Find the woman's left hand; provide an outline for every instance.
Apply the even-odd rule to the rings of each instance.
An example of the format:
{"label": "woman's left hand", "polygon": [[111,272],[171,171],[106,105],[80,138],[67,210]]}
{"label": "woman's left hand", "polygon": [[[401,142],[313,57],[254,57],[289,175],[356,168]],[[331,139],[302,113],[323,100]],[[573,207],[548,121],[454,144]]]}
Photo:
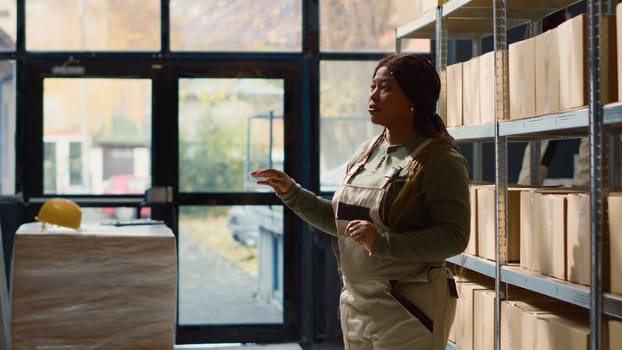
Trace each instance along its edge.
{"label": "woman's left hand", "polygon": [[362,245],[370,254],[376,239],[377,232],[376,228],[373,223],[365,220],[354,220],[349,222],[346,226],[344,233],[348,236],[352,237],[355,241]]}

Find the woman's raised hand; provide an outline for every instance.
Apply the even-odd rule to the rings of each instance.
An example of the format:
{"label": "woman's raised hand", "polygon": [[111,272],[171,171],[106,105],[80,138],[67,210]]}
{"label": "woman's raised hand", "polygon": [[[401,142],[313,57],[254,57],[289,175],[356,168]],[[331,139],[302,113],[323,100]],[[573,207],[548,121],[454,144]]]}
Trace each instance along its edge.
{"label": "woman's raised hand", "polygon": [[269,185],[276,193],[281,194],[288,192],[291,188],[294,182],[292,178],[288,175],[282,171],[274,169],[261,169],[263,170],[251,171],[250,173],[251,177],[257,178],[256,184]]}

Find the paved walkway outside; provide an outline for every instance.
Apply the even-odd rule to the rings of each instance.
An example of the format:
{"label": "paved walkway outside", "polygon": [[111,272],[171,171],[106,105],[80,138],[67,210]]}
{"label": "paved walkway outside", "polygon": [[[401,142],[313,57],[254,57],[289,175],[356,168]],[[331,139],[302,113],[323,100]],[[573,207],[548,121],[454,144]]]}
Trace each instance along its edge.
{"label": "paved walkway outside", "polygon": [[179,246],[180,256],[179,269],[180,273],[179,292],[179,324],[185,325],[202,324],[251,324],[282,323],[282,312],[275,306],[256,297],[257,285],[257,278],[216,253],[189,235],[180,234]]}

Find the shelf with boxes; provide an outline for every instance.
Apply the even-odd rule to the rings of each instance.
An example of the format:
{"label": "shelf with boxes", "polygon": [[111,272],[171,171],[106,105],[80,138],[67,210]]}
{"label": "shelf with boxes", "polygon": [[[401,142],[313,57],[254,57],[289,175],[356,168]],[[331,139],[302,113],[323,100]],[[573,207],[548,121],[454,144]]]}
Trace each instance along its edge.
{"label": "shelf with boxes", "polygon": [[[508,105],[508,118],[499,122],[499,136],[529,135],[533,137],[542,136],[586,136],[589,122],[587,73],[587,18],[584,13],[563,22],[557,27],[509,45],[508,50],[508,83],[506,101]],[[469,126],[490,123],[495,119],[494,90],[495,69],[494,52],[490,51],[467,61],[446,66],[446,122],[449,127]],[[602,60],[601,89],[601,102],[605,104],[618,101],[616,76],[617,64],[615,57],[616,43],[614,16],[602,16],[601,28],[603,32],[614,33],[602,39],[600,47],[603,55],[608,58]]]}
{"label": "shelf with boxes", "polygon": [[[509,264],[501,267],[501,281],[505,283],[525,289],[585,308],[589,308],[590,298],[590,290],[588,286],[554,278],[548,276],[534,271],[530,271],[521,267],[517,264]],[[490,260],[479,257],[466,254],[463,254],[446,259],[447,261],[457,266],[462,266],[466,269],[470,270],[491,278],[495,278],[495,262]],[[604,311],[605,313],[612,316],[622,315],[622,296],[609,293],[605,294]]]}
{"label": "shelf with boxes", "polygon": [[[501,349],[509,337],[502,335],[509,309],[516,308],[525,314],[552,315],[530,305],[511,302],[503,290],[516,289],[554,300],[556,305],[576,311],[573,317],[536,316],[537,322],[543,321],[549,335],[555,334],[557,340],[545,348],[557,348],[570,338],[551,330],[563,328],[581,338],[572,349],[617,349],[616,329],[622,327],[622,282],[615,273],[622,264],[622,232],[610,232],[605,215],[622,218],[622,205],[611,204],[618,193],[610,193],[606,183],[607,163],[599,161],[608,153],[615,164],[620,153],[602,141],[607,136],[619,137],[622,126],[622,105],[615,78],[618,64],[616,60],[615,17],[604,13],[614,8],[610,1],[586,0],[588,12],[568,19],[558,26],[540,33],[542,18],[583,1],[548,0],[449,0],[427,10],[396,28],[396,50],[400,51],[400,39],[429,38],[436,40],[436,61],[443,85],[439,107],[440,113],[445,117],[449,132],[459,141],[495,143],[495,184],[475,184],[479,188],[471,196],[476,218],[472,231],[478,234],[463,254],[447,259],[451,263],[487,277],[486,286],[476,291],[466,288],[467,299],[471,299],[471,322],[478,309],[478,301],[487,307],[483,315],[494,325],[494,336],[486,335],[483,344],[475,329],[471,331],[467,342],[453,334],[456,349]],[[508,184],[506,145],[509,140],[536,141],[554,138],[589,138],[590,164],[595,164],[589,188],[556,190],[539,187],[519,188]],[[472,39],[474,55],[469,61],[447,65],[447,40],[451,39]],[[507,29],[524,23],[529,37],[510,44],[506,41]],[[493,51],[480,54],[481,39],[493,35]],[[508,331],[539,346],[551,340],[540,336],[543,343],[535,343],[536,336]],[[524,203],[541,218],[526,219],[520,206]],[[479,191],[484,195],[485,210],[479,210],[480,203],[473,203],[473,196],[479,201]],[[520,227],[524,220],[536,222],[538,227]],[[523,196],[538,197],[539,206],[530,200],[519,200]],[[592,243],[598,246],[596,262],[592,259]],[[607,334],[611,335],[609,342],[600,339]],[[604,199],[595,204],[589,197]],[[602,332],[603,324],[611,330]]]}
{"label": "shelf with boxes", "polygon": [[[515,264],[512,264],[501,267],[501,281],[508,284],[516,286],[569,303],[586,308],[590,308],[590,290],[588,286],[552,278],[537,272],[527,270]],[[457,266],[463,266],[467,269],[489,277],[494,278],[495,262],[474,256],[465,254],[460,254],[446,260]],[[609,293],[605,293],[603,312],[610,316],[619,317],[622,313],[622,296]]]}
{"label": "shelf with boxes", "polygon": [[[506,136],[516,139],[549,138],[552,137],[581,137],[588,134],[589,118],[589,112],[587,107],[580,107],[573,110],[567,110],[549,114],[523,118],[507,120],[499,122],[499,135]],[[456,126],[447,128],[451,135],[458,141],[494,141],[494,125],[490,123],[485,124]],[[616,131],[622,127],[622,102],[612,102],[603,106],[603,123],[614,128],[612,131]]]}

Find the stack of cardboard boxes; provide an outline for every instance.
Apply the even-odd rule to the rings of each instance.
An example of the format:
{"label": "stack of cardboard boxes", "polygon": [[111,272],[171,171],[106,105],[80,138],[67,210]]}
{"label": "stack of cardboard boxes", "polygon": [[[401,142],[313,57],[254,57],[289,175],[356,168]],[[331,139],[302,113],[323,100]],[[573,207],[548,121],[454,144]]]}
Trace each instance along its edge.
{"label": "stack of cardboard boxes", "polygon": [[[589,349],[589,315],[587,310],[564,302],[515,287],[510,287],[505,300],[501,304],[500,345],[501,350],[565,349],[584,350]],[[492,280],[481,276],[475,278],[471,275],[467,278],[458,278],[457,285],[460,297],[457,304],[455,319],[451,330],[449,339],[459,350],[491,350],[495,348],[494,310],[496,297]]]}
{"label": "stack of cardboard boxes", "polygon": [[[510,44],[508,48],[509,109],[510,119],[516,119],[544,115],[585,107],[588,103],[587,94],[587,18],[584,13],[564,22],[555,28],[530,38]],[[490,51],[467,61],[447,66],[447,127],[484,124],[492,123],[495,119],[494,102],[494,52]],[[617,69],[619,56],[617,53],[616,16],[602,16],[601,21],[601,32],[606,32],[600,44],[601,52],[601,103],[608,103],[620,100],[618,93]]]}
{"label": "stack of cardboard boxes", "polygon": [[175,238],[170,229],[163,225],[114,227],[97,225],[84,227],[81,231],[61,228],[43,228],[41,223],[26,223],[19,228],[15,237],[12,288],[12,349],[143,349],[174,349],[175,322],[176,258]]}
{"label": "stack of cardboard boxes", "polygon": [[[585,190],[566,188],[540,188],[516,186],[508,188],[507,199],[508,226],[507,239],[507,260],[511,263],[518,263],[522,268],[556,278],[588,286],[590,282],[590,196]],[[494,185],[473,183],[471,187],[471,237],[465,253],[495,261],[495,238],[496,234],[495,217],[496,194]],[[612,266],[622,266],[619,256],[622,252],[622,247],[615,253],[618,235],[612,232],[611,256]],[[610,201],[610,213],[615,213],[617,204],[618,194],[612,193]]]}

